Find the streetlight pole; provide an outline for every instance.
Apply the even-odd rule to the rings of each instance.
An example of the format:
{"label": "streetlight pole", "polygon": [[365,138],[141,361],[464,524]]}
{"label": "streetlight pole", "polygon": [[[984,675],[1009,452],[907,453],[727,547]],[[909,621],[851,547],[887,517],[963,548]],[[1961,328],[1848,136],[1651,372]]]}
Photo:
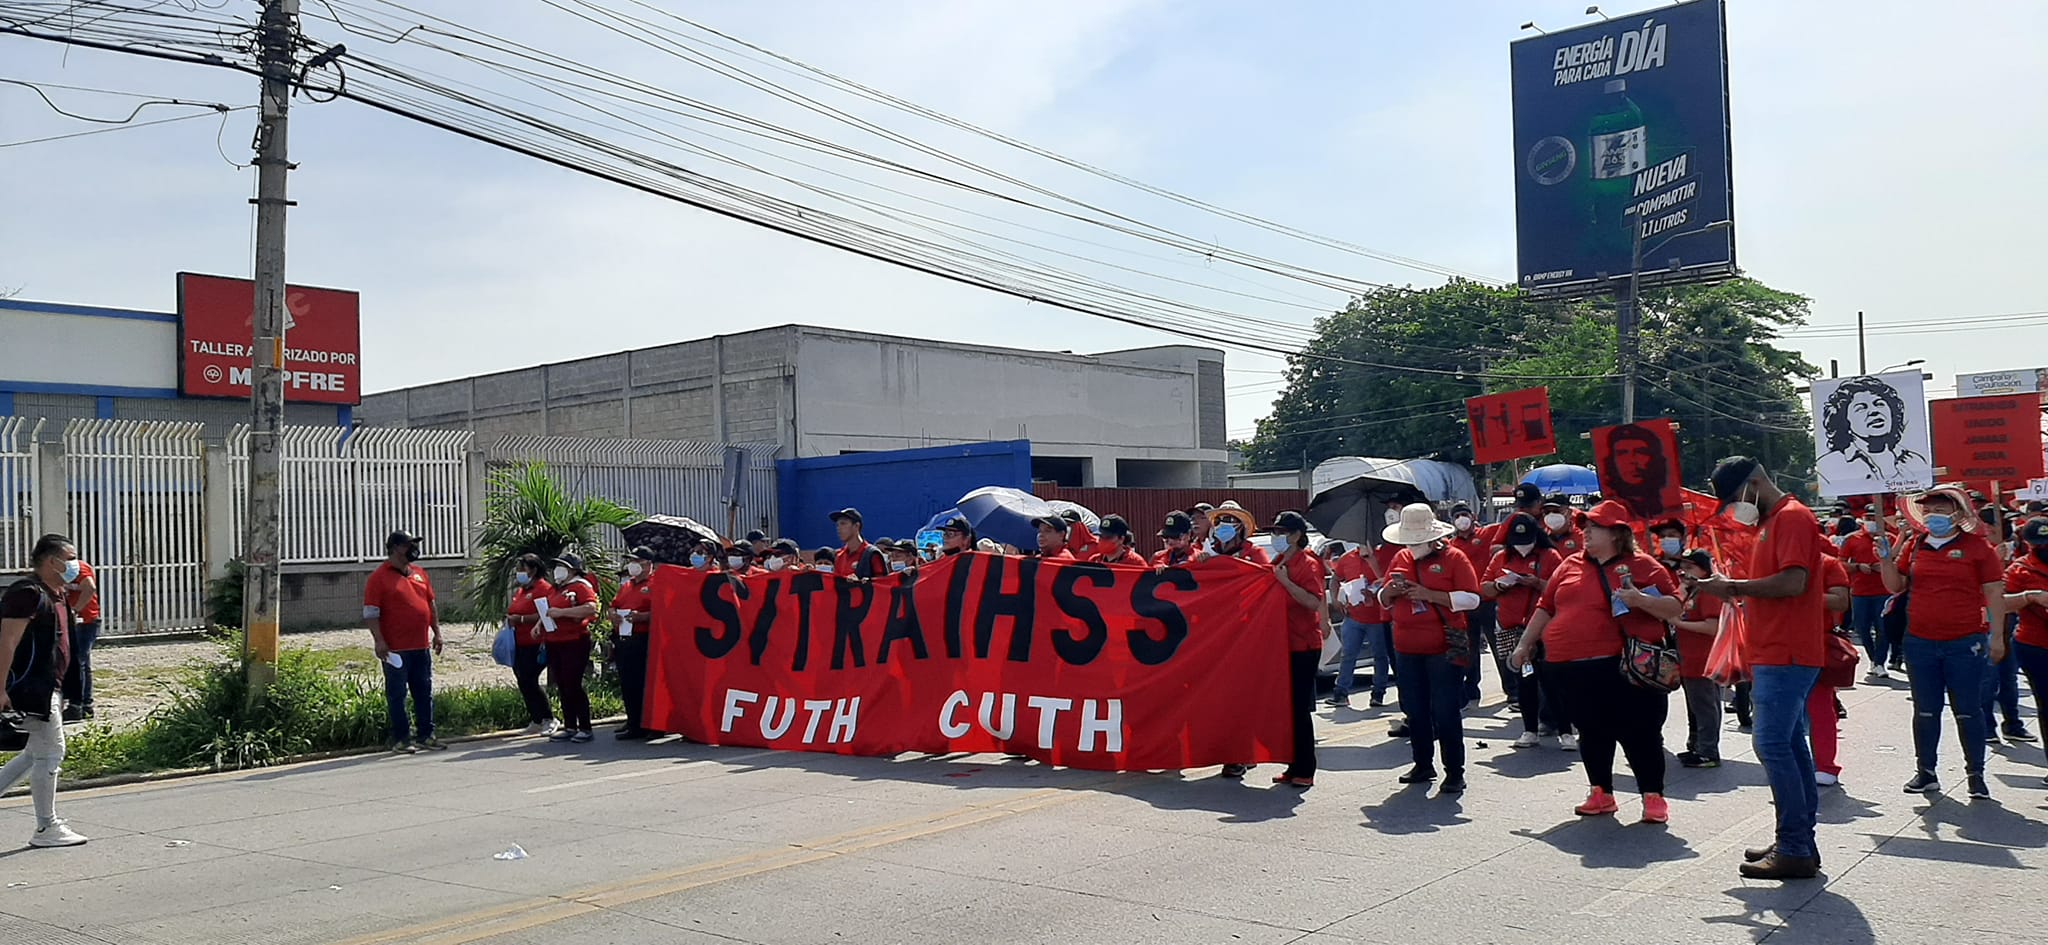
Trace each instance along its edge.
{"label": "streetlight pole", "polygon": [[[1617,301],[1617,370],[1622,376],[1622,423],[1634,423],[1636,418],[1635,402],[1639,353],[1639,295],[1643,253],[1643,225],[1639,216],[1632,220],[1632,250],[1630,271],[1624,294]],[[1667,236],[1658,245],[1678,237],[1712,232],[1730,226],[1729,221],[1723,220],[1707,224],[1699,229]]]}

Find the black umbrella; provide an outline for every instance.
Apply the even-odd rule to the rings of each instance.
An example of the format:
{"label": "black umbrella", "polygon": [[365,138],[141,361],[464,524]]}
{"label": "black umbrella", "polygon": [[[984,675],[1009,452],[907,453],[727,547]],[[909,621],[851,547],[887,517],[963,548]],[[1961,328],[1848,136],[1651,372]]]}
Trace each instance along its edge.
{"label": "black umbrella", "polygon": [[628,547],[646,546],[654,552],[654,561],[667,564],[686,564],[696,544],[701,541],[711,541],[721,547],[725,544],[715,531],[688,517],[658,515],[649,517],[622,530],[622,535]]}

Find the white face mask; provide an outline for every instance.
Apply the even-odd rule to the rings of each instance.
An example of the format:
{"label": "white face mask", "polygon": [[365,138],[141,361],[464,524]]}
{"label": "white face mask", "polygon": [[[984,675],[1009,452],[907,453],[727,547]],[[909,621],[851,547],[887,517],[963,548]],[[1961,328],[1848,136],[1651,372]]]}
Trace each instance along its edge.
{"label": "white face mask", "polygon": [[630,577],[638,578],[644,571],[643,565],[636,561],[627,563],[627,571]]}
{"label": "white face mask", "polygon": [[765,566],[768,571],[775,572],[782,570],[786,567],[786,560],[781,557],[771,557],[766,559]]}
{"label": "white face mask", "polygon": [[744,568],[746,560],[743,556],[728,556],[726,561],[730,570],[739,570]]}
{"label": "white face mask", "polygon": [[1400,512],[1396,509],[1390,508],[1385,512],[1384,519],[1386,524],[1391,525],[1398,524],[1400,520]]}
{"label": "white face mask", "polygon": [[1753,527],[1760,523],[1761,515],[1759,507],[1754,503],[1746,501],[1738,501],[1730,504],[1728,511],[1729,516],[1739,524],[1746,527]]}
{"label": "white face mask", "polygon": [[560,583],[568,581],[572,575],[568,567],[558,566],[553,569],[553,575],[555,583]]}
{"label": "white face mask", "polygon": [[1875,535],[1879,533],[1881,529],[1881,523],[1874,521],[1866,521],[1862,523],[1862,528],[1864,532]]}
{"label": "white face mask", "polygon": [[1568,525],[1568,520],[1566,516],[1561,513],[1547,513],[1544,518],[1545,527],[1554,532],[1561,531]]}
{"label": "white face mask", "polygon": [[1532,553],[1536,546],[1533,542],[1526,544],[1521,544],[1513,546],[1514,551],[1519,555],[1526,556]]}
{"label": "white face mask", "polygon": [[1455,528],[1461,532],[1471,529],[1474,524],[1474,519],[1470,516],[1461,515],[1454,518],[1453,523]]}
{"label": "white face mask", "polygon": [[1415,559],[1419,560],[1433,555],[1437,553],[1439,549],[1437,543],[1430,543],[1428,544],[1407,546]]}

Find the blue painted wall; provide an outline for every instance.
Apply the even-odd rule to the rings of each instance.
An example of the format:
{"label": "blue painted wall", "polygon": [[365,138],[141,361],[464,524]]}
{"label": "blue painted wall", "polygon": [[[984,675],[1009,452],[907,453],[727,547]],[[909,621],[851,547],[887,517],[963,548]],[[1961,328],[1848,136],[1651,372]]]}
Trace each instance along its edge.
{"label": "blue painted wall", "polygon": [[937,513],[953,506],[963,494],[988,485],[1030,489],[1031,453],[1029,440],[1006,441],[778,461],[779,519],[783,532],[806,549],[838,544],[829,513],[851,506],[862,511],[867,538],[910,538]]}

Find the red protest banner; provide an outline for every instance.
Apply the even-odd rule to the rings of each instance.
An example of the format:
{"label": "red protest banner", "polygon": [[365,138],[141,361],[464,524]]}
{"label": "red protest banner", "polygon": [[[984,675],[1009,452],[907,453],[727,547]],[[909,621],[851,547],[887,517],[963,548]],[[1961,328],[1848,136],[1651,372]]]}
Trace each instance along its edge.
{"label": "red protest banner", "polygon": [[1669,419],[1654,419],[1635,423],[1596,428],[1592,436],[1600,487],[1605,497],[1623,502],[1638,522],[1652,523],[1663,518],[1682,517],[1684,501],[1676,429]]}
{"label": "red protest banner", "polygon": [[2043,476],[2043,450],[2039,400],[2037,394],[1936,400],[1929,404],[1934,464],[1944,468],[1943,481],[1963,481],[1986,492],[1993,481],[2008,490],[2025,488],[2031,479]]}
{"label": "red protest banner", "polygon": [[1471,398],[1467,400],[1468,424],[1476,463],[1486,464],[1554,453],[1557,449],[1546,387],[1538,387]]}
{"label": "red protest banner", "polygon": [[1286,760],[1292,754],[1283,591],[1270,572],[1235,559],[1213,559],[1167,571],[965,553],[866,584],[812,572],[752,575],[742,579],[670,567],[656,571],[646,714],[650,726],[704,743],[883,756],[906,752],[1015,752],[1057,765],[1104,770],[1153,770]]}

